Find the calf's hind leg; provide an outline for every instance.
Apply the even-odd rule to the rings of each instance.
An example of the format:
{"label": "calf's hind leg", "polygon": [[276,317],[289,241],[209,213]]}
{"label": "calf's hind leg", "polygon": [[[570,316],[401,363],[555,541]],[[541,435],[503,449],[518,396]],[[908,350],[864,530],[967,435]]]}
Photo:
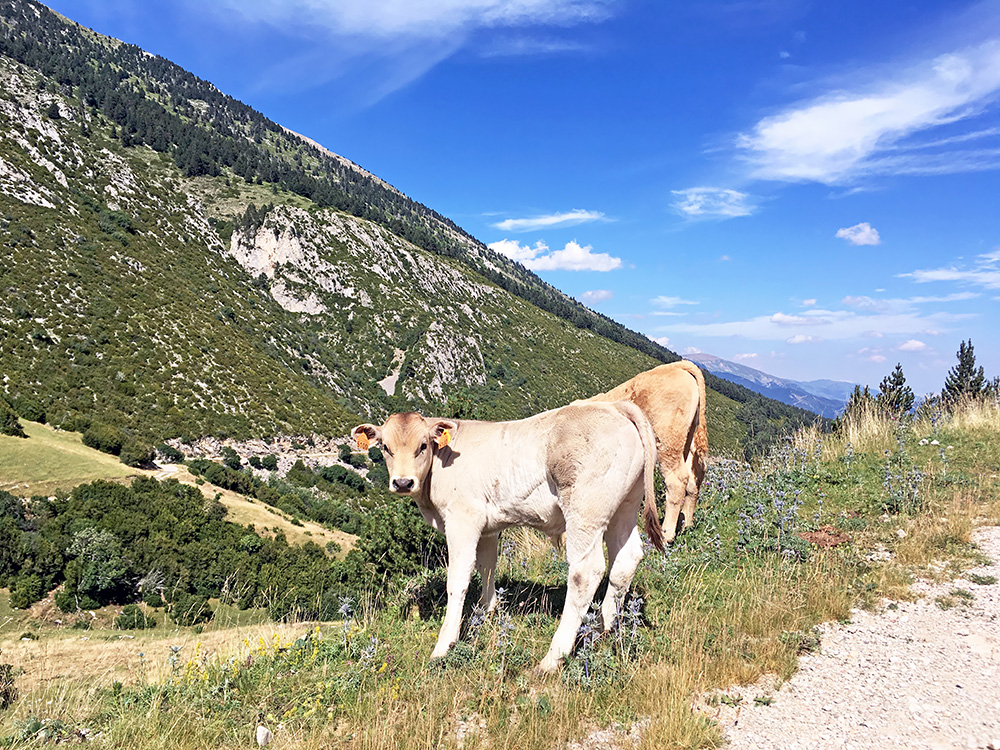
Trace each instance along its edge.
{"label": "calf's hind leg", "polygon": [[567,546],[568,576],[567,593],[562,617],[549,649],[539,666],[541,672],[553,672],[557,670],[563,657],[572,651],[581,622],[592,601],[605,570],[604,556],[601,542],[603,530],[588,535],[582,539],[567,529]]}
{"label": "calf's hind leg", "polygon": [[601,607],[603,626],[604,630],[609,630],[617,617],[619,608],[643,556],[642,544],[636,520],[638,502],[623,503],[612,520],[604,537],[607,544],[610,571],[607,592]]}

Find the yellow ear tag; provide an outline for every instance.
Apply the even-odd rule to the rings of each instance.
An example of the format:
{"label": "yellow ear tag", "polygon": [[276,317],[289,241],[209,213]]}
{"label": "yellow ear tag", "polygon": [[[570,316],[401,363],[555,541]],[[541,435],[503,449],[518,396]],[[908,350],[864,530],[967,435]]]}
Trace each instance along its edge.
{"label": "yellow ear tag", "polygon": [[370,442],[368,437],[364,432],[359,432],[356,436],[356,441],[357,447],[361,450],[366,450],[370,447]]}
{"label": "yellow ear tag", "polygon": [[439,449],[442,449],[450,443],[451,439],[450,430],[444,430],[438,438],[437,441],[437,445]]}

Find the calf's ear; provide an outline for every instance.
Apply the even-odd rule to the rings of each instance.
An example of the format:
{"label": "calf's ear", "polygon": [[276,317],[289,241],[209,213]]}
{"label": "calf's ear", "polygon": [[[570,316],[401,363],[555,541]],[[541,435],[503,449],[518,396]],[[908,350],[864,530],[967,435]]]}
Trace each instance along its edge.
{"label": "calf's ear", "polygon": [[359,449],[365,450],[373,444],[381,441],[381,432],[379,428],[371,424],[363,424],[352,429],[351,436],[355,441]]}
{"label": "calf's ear", "polygon": [[449,420],[437,420],[430,425],[430,437],[435,443],[439,449],[448,445],[452,438],[457,427],[457,423]]}

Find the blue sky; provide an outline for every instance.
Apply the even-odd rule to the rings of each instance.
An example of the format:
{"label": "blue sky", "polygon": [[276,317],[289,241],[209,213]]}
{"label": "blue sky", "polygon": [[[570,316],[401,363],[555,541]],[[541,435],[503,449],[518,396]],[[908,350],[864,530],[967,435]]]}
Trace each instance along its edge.
{"label": "blue sky", "polygon": [[1000,2],[813,2],[758,0],[683,3],[645,0],[59,0],[50,6],[89,27],[164,55],[272,118],[355,161],[603,313],[683,353],[702,350],[795,380],[830,378],[876,385],[899,361],[918,394],[939,390],[961,340],[971,338],[989,377],[1000,374]]}

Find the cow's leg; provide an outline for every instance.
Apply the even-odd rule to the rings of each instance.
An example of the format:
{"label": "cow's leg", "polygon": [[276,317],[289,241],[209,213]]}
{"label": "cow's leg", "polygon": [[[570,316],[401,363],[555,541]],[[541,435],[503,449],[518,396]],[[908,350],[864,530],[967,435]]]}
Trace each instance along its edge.
{"label": "cow's leg", "polygon": [[482,578],[482,590],[479,604],[489,612],[494,610],[497,604],[495,589],[495,582],[499,535],[485,535],[480,538],[476,555],[476,568]]}
{"label": "cow's leg", "polygon": [[612,520],[605,535],[608,550],[609,566],[609,582],[607,592],[601,607],[603,629],[609,630],[617,617],[619,608],[643,555],[642,544],[636,520],[637,509],[635,501],[623,504]]}
{"label": "cow's leg", "polygon": [[552,672],[557,670],[563,657],[572,651],[581,622],[593,598],[605,570],[602,543],[603,529],[582,537],[568,528],[566,548],[569,567],[566,599],[562,616],[549,650],[538,667],[541,672]]}
{"label": "cow's leg", "polygon": [[688,477],[683,508],[683,528],[688,528],[693,525],[694,514],[704,473],[702,459],[692,451],[688,455],[686,463],[688,470]]}
{"label": "cow's leg", "polygon": [[436,645],[431,654],[431,658],[442,657],[459,638],[463,608],[472,573],[476,560],[476,553],[479,537],[479,530],[474,528],[461,528],[458,524],[450,523],[446,527],[446,532],[449,559],[447,577],[447,605],[444,619]]}
{"label": "cow's leg", "polygon": [[666,489],[665,509],[662,527],[665,542],[672,542],[675,537],[681,522],[681,517],[684,506],[687,483],[683,464],[674,463],[669,465],[661,460],[660,466]]}

